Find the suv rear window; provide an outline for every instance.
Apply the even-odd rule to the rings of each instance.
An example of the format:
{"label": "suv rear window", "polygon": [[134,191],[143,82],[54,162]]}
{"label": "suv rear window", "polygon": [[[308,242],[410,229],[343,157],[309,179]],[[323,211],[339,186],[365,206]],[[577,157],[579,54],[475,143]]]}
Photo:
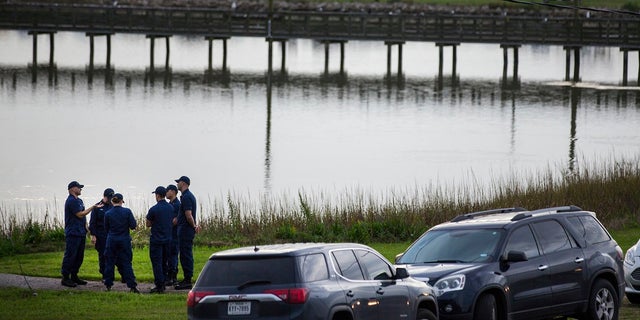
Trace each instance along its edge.
{"label": "suv rear window", "polygon": [[201,273],[199,281],[201,286],[238,286],[250,282],[264,282],[271,285],[295,283],[295,266],[294,257],[287,256],[283,257],[235,258],[231,259],[217,258],[209,261]]}
{"label": "suv rear window", "polygon": [[574,226],[581,236],[585,239],[588,244],[593,244],[607,241],[612,240],[608,234],[601,225],[595,218],[591,216],[585,215],[586,216],[572,217],[568,218],[568,221]]}

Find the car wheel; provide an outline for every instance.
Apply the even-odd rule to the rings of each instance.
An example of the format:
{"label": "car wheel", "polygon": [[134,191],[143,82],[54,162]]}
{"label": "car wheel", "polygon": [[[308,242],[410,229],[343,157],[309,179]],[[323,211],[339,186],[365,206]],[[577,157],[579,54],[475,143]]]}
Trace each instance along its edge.
{"label": "car wheel", "polygon": [[613,287],[609,282],[599,278],[595,283],[591,292],[588,303],[589,302],[586,319],[593,320],[618,320],[618,307],[619,302]]}
{"label": "car wheel", "polygon": [[430,310],[426,309],[419,309],[418,311],[417,320],[437,320],[437,318]]}
{"label": "car wheel", "polygon": [[483,294],[477,302],[474,314],[474,320],[498,320],[497,311],[497,307],[496,300],[494,296],[490,294]]}
{"label": "car wheel", "polygon": [[629,301],[633,304],[640,304],[640,294],[625,293]]}

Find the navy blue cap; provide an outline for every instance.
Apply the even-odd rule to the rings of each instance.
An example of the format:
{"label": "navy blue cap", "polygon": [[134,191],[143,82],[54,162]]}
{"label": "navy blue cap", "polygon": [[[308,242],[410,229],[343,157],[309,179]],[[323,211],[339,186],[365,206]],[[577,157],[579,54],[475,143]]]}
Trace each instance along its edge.
{"label": "navy blue cap", "polygon": [[112,198],[115,193],[115,192],[112,188],[108,188],[104,190],[103,196],[105,196],[109,198]]}
{"label": "navy blue cap", "polygon": [[118,193],[117,193],[113,195],[112,200],[113,201],[114,201],[118,202],[123,201],[123,197],[122,194]]}
{"label": "navy blue cap", "polygon": [[172,184],[171,184],[167,186],[166,189],[167,191],[172,190],[176,192],[177,193],[178,191],[177,186]]}
{"label": "navy blue cap", "polygon": [[166,196],[166,192],[167,192],[166,188],[162,186],[158,186],[152,193],[154,193],[163,197]]}
{"label": "navy blue cap", "polygon": [[68,184],[68,190],[74,187],[82,188],[85,186],[76,181],[73,181]]}
{"label": "navy blue cap", "polygon": [[185,176],[182,176],[178,179],[174,181],[177,183],[181,181],[185,182],[188,185],[190,185],[190,181],[189,177]]}

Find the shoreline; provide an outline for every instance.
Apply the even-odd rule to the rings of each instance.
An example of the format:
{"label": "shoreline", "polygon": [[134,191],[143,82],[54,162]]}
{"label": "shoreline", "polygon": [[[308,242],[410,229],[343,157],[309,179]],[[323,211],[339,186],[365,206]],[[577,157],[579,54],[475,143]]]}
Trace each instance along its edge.
{"label": "shoreline", "polygon": [[[469,14],[523,16],[566,17],[572,17],[576,15],[576,10],[559,7],[521,4],[506,2],[499,4],[461,5],[448,5],[408,2],[333,2],[299,1],[273,1],[273,12],[286,11],[299,11],[357,13],[414,14],[429,13],[460,15]],[[265,13],[269,11],[268,1],[248,0],[188,0],[184,1],[172,0],[89,0],[82,1],[76,0],[40,0],[25,2],[14,0],[6,0],[5,4],[64,5],[89,5],[127,7],[162,8],[203,8],[224,11],[231,11],[239,13]],[[620,13],[595,11],[587,11],[581,9],[577,11],[579,15],[586,15],[590,17],[608,17],[613,18],[620,17]],[[617,9],[593,7],[598,10],[617,10]]]}

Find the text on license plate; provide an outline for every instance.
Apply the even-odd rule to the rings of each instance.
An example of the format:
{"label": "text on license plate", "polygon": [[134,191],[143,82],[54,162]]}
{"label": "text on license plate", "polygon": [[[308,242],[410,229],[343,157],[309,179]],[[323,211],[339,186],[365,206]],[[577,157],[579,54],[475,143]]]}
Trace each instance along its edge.
{"label": "text on license plate", "polygon": [[251,302],[229,302],[228,305],[228,315],[249,315],[251,312]]}

